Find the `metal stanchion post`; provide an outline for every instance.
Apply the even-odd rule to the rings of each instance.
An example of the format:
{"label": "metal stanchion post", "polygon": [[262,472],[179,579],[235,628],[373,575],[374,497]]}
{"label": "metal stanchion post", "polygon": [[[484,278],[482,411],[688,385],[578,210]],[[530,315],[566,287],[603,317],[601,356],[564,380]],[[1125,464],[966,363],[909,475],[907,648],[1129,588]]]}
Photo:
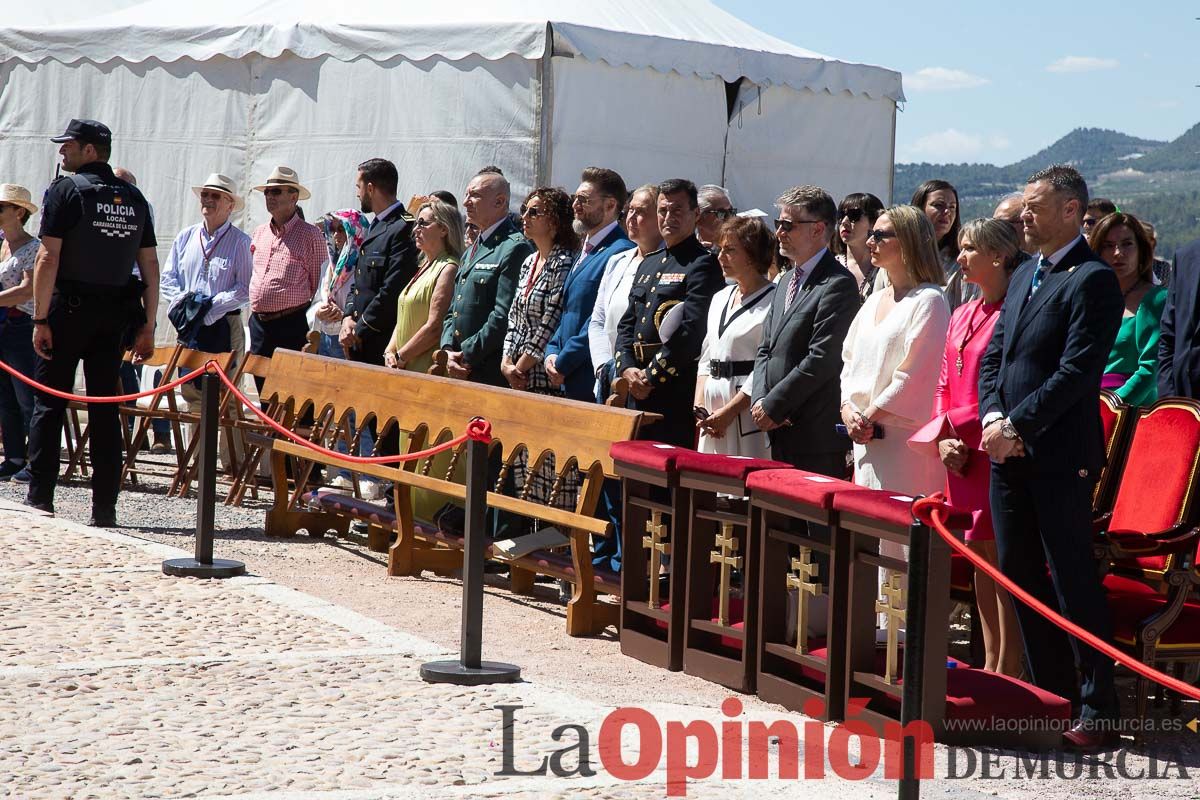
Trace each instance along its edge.
{"label": "metal stanchion post", "polygon": [[[930,529],[922,523],[914,522],[910,529],[907,611],[905,615],[905,637],[901,715],[901,727],[905,728],[920,717],[924,695],[924,679],[923,668],[927,596],[926,591],[928,576],[930,541]],[[919,800],[920,784],[918,743],[911,735],[902,738],[902,770],[898,794],[899,800]]]}
{"label": "metal stanchion post", "polygon": [[244,562],[213,558],[213,539],[215,516],[216,474],[219,422],[219,377],[206,372],[201,378],[202,401],[199,428],[199,478],[197,500],[197,517],[195,557],[166,560],[161,566],[166,575],[208,578],[227,578],[245,574]]}
{"label": "metal stanchion post", "polygon": [[460,659],[428,662],[420,667],[420,677],[426,681],[467,685],[514,682],[520,680],[520,667],[511,664],[481,660],[486,508],[487,504],[488,446],[483,440],[467,439],[467,468],[463,578],[463,601],[460,652]]}

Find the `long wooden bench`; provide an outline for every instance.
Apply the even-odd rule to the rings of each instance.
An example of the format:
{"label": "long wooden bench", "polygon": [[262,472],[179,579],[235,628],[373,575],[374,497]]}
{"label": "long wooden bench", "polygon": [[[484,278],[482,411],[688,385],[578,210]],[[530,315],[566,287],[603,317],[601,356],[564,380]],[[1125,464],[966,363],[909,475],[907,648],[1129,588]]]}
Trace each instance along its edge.
{"label": "long wooden bench", "polygon": [[[300,353],[277,351],[271,361],[261,397],[283,409],[285,426],[309,409],[313,414],[312,439],[324,441],[345,433],[352,412],[359,428],[375,419],[381,437],[393,425],[405,432],[403,452],[416,452],[460,434],[475,416],[490,421],[495,482],[486,496],[489,509],[542,521],[557,528],[570,541],[565,550],[538,550],[510,561],[511,589],[528,594],[537,573],[568,581],[575,587],[567,609],[567,633],[586,636],[617,624],[619,606],[597,600],[600,594],[620,596],[619,575],[592,567],[591,536],[614,536],[610,522],[595,517],[603,480],[616,476],[609,452],[612,443],[635,438],[641,426],[658,418],[641,412],[514,391],[428,375],[403,372]],[[275,440],[271,452],[275,499],[265,524],[267,535],[290,535],[303,528],[310,531],[343,530],[347,517],[369,520],[374,530],[397,535],[388,552],[389,575],[417,575],[426,570],[446,574],[461,567],[462,536],[413,515],[413,489],[436,493],[451,501],[463,501],[466,486],[452,479],[461,446],[443,475],[432,474],[431,459],[392,465],[360,464],[316,453],[297,443]],[[517,486],[514,497],[499,491],[520,453],[528,453],[527,475],[535,474],[543,464],[553,464],[556,490],[570,470],[579,470],[580,485],[574,509],[554,508],[528,498],[523,486]],[[309,469],[319,461],[394,484],[392,509],[324,489],[309,490]],[[295,486],[289,485],[285,466],[290,458]]]}

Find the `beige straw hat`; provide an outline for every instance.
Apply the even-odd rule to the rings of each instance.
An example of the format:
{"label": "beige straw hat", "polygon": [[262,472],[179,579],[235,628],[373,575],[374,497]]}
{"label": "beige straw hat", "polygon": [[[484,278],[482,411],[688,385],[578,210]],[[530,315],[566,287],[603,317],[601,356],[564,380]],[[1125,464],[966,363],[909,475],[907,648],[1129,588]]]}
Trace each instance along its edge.
{"label": "beige straw hat", "polygon": [[38,206],[32,202],[30,191],[24,187],[19,185],[6,183],[0,185],[0,203],[8,203],[16,205],[26,209],[31,214],[35,214],[38,210]]}
{"label": "beige straw hat", "polygon": [[311,196],[310,191],[300,183],[298,175],[294,169],[287,167],[280,166],[275,168],[264,184],[254,187],[254,191],[261,191],[273,186],[296,188],[299,194],[299,200],[308,200]]}
{"label": "beige straw hat", "polygon": [[198,198],[203,190],[208,190],[221,192],[230,196],[234,203],[233,211],[240,211],[244,206],[244,199],[237,194],[236,186],[231,178],[219,173],[211,173],[202,185],[190,187]]}

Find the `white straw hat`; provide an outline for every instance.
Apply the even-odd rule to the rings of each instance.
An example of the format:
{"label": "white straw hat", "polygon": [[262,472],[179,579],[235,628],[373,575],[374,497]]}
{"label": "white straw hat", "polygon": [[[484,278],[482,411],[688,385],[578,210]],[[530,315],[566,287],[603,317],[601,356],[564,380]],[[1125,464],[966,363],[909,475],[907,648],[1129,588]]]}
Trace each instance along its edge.
{"label": "white straw hat", "polygon": [[275,168],[264,184],[254,187],[254,191],[261,191],[273,186],[298,189],[299,200],[308,200],[311,196],[310,191],[300,183],[298,175],[294,169],[287,167],[280,166]]}
{"label": "white straw hat", "polygon": [[234,203],[234,211],[240,211],[244,206],[244,199],[237,194],[236,186],[231,178],[219,173],[211,173],[202,185],[192,187],[192,191],[199,197],[203,190],[219,191],[230,196]]}

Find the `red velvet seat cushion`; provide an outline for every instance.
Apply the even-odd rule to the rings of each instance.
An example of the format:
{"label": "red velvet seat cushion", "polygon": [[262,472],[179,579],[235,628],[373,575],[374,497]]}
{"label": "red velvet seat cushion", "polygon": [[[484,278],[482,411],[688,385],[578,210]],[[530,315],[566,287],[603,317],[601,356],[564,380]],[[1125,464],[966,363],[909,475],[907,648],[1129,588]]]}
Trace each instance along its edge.
{"label": "red velvet seat cushion", "polygon": [[648,469],[666,472],[673,471],[676,467],[676,460],[679,455],[690,451],[680,447],[652,441],[641,441],[631,440],[613,443],[610,448],[610,457],[617,462],[622,462]]}
{"label": "red velvet seat cushion", "polygon": [[[1138,419],[1121,474],[1107,530],[1111,533],[1153,533],[1168,530],[1182,521],[1200,455],[1200,421],[1195,410],[1186,404],[1169,400],[1152,407]],[[1167,556],[1148,556],[1136,559],[1144,569],[1163,569]]]}
{"label": "red velvet seat cushion", "polygon": [[[892,491],[858,488],[852,491],[839,492],[834,499],[833,506],[835,510],[857,514],[900,527],[908,527],[913,521],[911,510],[913,498]],[[946,523],[948,528],[955,530],[963,530],[973,525],[973,516],[967,512],[952,508]]]}
{"label": "red velvet seat cushion", "polygon": [[[876,649],[875,673],[880,675],[884,673],[886,665],[886,648],[881,646]],[[811,667],[801,666],[801,673],[806,679],[822,683],[826,680],[821,672]],[[808,655],[823,660],[827,660],[827,647],[821,646],[809,650]],[[947,657],[947,669],[965,668],[965,665],[955,659]],[[903,670],[903,644],[898,644],[899,663],[899,669]]]}
{"label": "red velvet seat cushion", "polygon": [[[1130,647],[1135,644],[1136,633],[1143,620],[1163,610],[1166,605],[1166,596],[1155,594],[1109,595],[1109,605],[1113,618],[1115,640]],[[1188,602],[1174,623],[1167,629],[1159,640],[1159,648],[1200,648],[1200,602]]]}
{"label": "red velvet seat cushion", "polygon": [[706,453],[685,450],[680,452],[676,460],[676,469],[682,472],[693,472],[710,476],[728,478],[735,480],[744,481],[750,473],[761,470],[791,469],[789,464],[771,460]]}
{"label": "red velvet seat cushion", "polygon": [[797,469],[770,469],[753,472],[746,477],[746,489],[753,494],[765,495],[823,509],[831,509],[834,495],[840,492],[858,490],[859,486],[846,481]]}
{"label": "red velvet seat cushion", "polygon": [[1110,595],[1156,595],[1157,591],[1146,583],[1138,579],[1113,573],[1105,574],[1102,582],[1104,590]]}
{"label": "red velvet seat cushion", "polygon": [[947,696],[946,719],[995,721],[1002,720],[1068,720],[1071,715],[1070,701],[1021,681],[998,673],[967,667],[947,670]]}

